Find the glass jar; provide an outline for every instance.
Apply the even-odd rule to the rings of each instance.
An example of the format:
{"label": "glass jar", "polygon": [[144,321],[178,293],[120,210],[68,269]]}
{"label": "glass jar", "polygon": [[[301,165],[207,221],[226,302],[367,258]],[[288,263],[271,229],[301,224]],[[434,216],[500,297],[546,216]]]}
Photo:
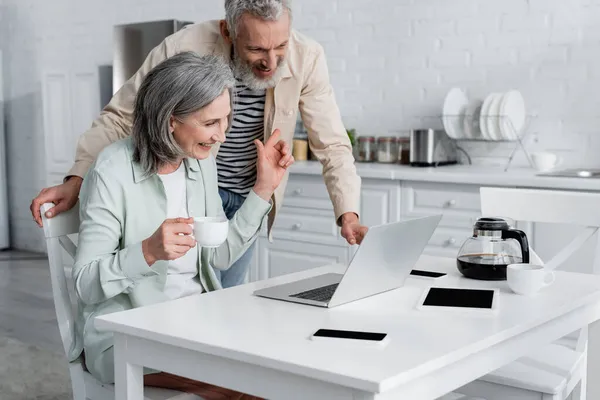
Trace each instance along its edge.
{"label": "glass jar", "polygon": [[372,162],[376,160],[375,138],[371,136],[362,136],[358,138],[358,149],[359,147],[358,156],[358,161],[363,162]]}
{"label": "glass jar", "polygon": [[397,139],[398,145],[398,161],[400,164],[404,164],[406,165],[410,163],[410,138],[408,137],[401,137]]}
{"label": "glass jar", "polygon": [[377,141],[377,161],[381,163],[392,163],[396,162],[398,158],[397,139],[394,137],[379,137]]}

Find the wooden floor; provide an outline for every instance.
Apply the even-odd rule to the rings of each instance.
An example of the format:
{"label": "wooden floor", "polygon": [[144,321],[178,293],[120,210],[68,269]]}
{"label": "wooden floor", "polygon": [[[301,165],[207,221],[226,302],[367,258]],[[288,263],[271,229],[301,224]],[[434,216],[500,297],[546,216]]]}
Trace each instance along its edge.
{"label": "wooden floor", "polygon": [[8,251],[0,251],[0,336],[9,337],[19,340],[24,343],[33,344],[52,351],[63,352],[56,320],[52,296],[47,256],[38,254]]}

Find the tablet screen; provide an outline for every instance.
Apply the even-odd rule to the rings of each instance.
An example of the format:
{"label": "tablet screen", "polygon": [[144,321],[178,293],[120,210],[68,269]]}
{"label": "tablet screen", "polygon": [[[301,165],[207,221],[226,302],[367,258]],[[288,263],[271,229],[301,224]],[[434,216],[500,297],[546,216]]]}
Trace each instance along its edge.
{"label": "tablet screen", "polygon": [[494,290],[476,289],[469,289],[447,288],[431,287],[423,303],[424,306],[434,306],[457,307],[468,308],[491,309],[493,305]]}

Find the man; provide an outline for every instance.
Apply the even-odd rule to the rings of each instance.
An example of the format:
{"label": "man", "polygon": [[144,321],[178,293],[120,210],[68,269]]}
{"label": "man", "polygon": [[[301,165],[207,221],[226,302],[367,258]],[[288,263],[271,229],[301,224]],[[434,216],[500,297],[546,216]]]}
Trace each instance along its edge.
{"label": "man", "polygon": [[[229,61],[237,81],[233,121],[225,143],[212,149],[217,161],[219,189],[226,215],[230,218],[241,205],[256,179],[256,149],[252,141],[257,138],[267,139],[275,129],[280,129],[282,139],[291,147],[298,108],[308,132],[310,147],[323,166],[323,175],[334,209],[335,217],[344,238],[351,244],[359,244],[368,229],[359,223],[358,213],[360,189],[360,179],[356,173],[350,142],[340,116],[329,80],[325,56],[322,47],[312,40],[291,29],[291,0],[225,0],[226,19],[191,25],[165,39],[161,44],[152,50],[139,70],[114,96],[90,129],[79,138],[75,162],[63,184],[42,190],[32,202],[31,211],[36,222],[41,226],[40,205],[51,201],[56,205],[46,214],[50,218],[75,206],[83,178],[100,151],[111,143],[131,135],[133,101],[144,77],[156,64],[182,51],[219,55]],[[250,262],[253,246],[229,270],[221,272],[222,287],[231,287],[243,282]],[[273,196],[274,207],[269,215],[267,225],[270,239],[275,216],[281,205],[287,179],[287,175]]]}

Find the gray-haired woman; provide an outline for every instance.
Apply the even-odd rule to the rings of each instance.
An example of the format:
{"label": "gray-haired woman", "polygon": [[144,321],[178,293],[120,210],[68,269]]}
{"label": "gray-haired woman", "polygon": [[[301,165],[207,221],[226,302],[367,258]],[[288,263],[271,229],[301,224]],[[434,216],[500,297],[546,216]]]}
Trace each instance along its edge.
{"label": "gray-haired woman", "polygon": [[[192,235],[193,217],[223,215],[222,204],[218,192],[216,166],[210,149],[224,140],[231,116],[231,90],[234,85],[233,73],[224,62],[213,56],[199,56],[192,53],[181,53],[159,64],[147,75],[136,97],[132,136],[109,146],[101,153],[85,178],[80,197],[80,225],[79,242],[73,275],[80,308],[79,331],[81,340],[71,357],[79,357],[83,350],[87,369],[102,382],[114,382],[112,335],[95,329],[93,317],[222,288],[214,270],[227,269],[249,246],[255,239],[265,216],[271,208],[269,200],[293,159],[285,150],[276,131],[265,144],[255,141],[258,153],[256,183],[242,206],[231,220],[227,240],[218,248],[200,248]],[[145,380],[148,385],[167,387],[200,394],[210,400],[213,388],[209,385],[175,379],[168,375],[148,370]]]}

